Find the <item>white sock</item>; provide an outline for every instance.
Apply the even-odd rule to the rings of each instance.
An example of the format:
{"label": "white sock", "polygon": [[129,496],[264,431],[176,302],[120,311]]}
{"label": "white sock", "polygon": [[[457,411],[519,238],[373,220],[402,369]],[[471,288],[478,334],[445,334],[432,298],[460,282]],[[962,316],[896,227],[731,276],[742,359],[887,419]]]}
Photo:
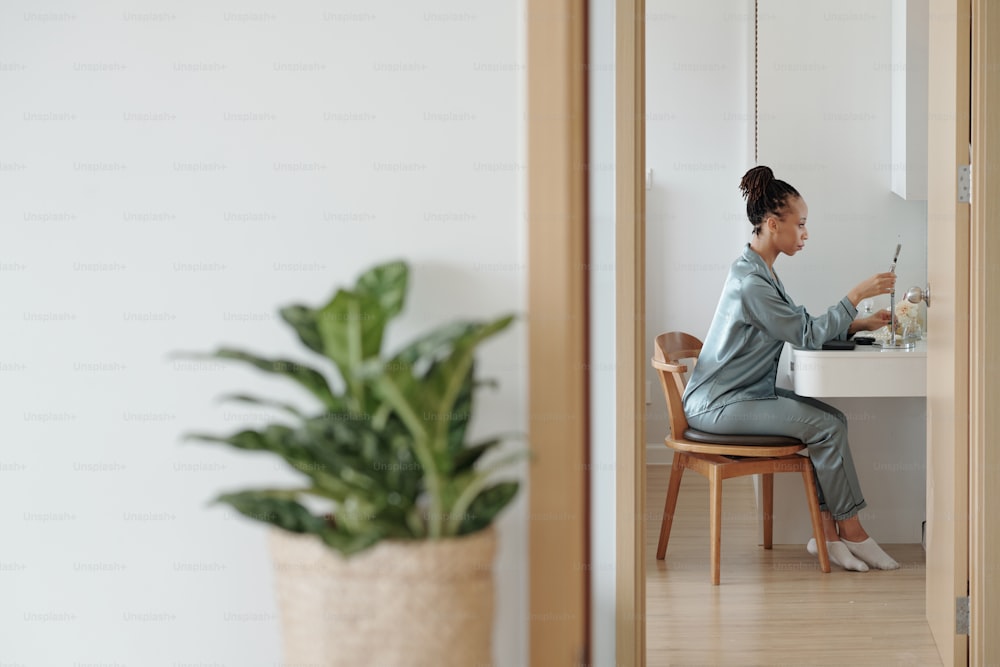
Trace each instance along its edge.
{"label": "white sock", "polygon": [[842,541],[853,555],[867,563],[870,566],[877,569],[886,570],[898,569],[901,566],[890,556],[870,537],[861,542],[853,542],[841,539]]}
{"label": "white sock", "polygon": [[[868,571],[869,569],[865,562],[854,557],[848,548],[844,545],[842,541],[826,541],[829,561],[847,570],[862,572]],[[811,538],[807,544],[807,551],[814,556],[818,555],[818,551],[815,538]]]}

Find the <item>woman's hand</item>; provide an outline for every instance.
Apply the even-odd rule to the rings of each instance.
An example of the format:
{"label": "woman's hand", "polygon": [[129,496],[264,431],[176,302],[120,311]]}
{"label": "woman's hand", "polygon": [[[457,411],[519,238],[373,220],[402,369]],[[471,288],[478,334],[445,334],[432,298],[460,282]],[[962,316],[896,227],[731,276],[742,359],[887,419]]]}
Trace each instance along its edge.
{"label": "woman's hand", "polygon": [[848,294],[848,298],[855,307],[864,299],[892,292],[895,286],[896,280],[896,275],[891,272],[885,272],[876,274],[854,287]]}
{"label": "woman's hand", "polygon": [[870,316],[854,320],[849,327],[848,331],[852,334],[858,331],[874,331],[890,324],[891,318],[891,313],[887,308],[874,313]]}

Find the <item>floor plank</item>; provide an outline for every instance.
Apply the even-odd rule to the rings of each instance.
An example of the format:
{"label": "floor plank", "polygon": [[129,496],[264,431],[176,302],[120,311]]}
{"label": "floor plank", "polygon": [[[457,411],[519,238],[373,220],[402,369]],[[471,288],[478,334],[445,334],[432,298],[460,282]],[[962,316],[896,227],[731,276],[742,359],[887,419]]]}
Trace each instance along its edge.
{"label": "floor plank", "polygon": [[665,562],[654,559],[670,466],[649,466],[647,481],[646,562],[647,600],[647,664],[651,667],[732,666],[937,666],[941,664],[924,615],[924,552],[919,544],[882,545],[902,566],[894,571],[847,572],[834,565],[831,573],[824,575],[804,547],[808,532],[799,545],[776,545],[771,551],[761,549],[752,478],[731,479],[724,482],[721,585],[714,588],[709,581],[708,484],[702,476],[689,472],[684,476]]}

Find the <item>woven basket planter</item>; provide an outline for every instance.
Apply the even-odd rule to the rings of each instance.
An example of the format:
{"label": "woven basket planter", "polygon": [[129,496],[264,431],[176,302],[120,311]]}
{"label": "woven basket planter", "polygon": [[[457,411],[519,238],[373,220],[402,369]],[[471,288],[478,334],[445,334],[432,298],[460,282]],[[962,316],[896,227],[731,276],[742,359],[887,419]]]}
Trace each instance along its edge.
{"label": "woven basket planter", "polygon": [[321,667],[448,667],[491,666],[494,595],[493,567],[496,545],[495,530],[491,527],[465,537],[440,540],[386,541],[346,559],[311,536],[297,535],[273,528],[269,538],[275,573],[276,592],[283,634],[285,664]]}

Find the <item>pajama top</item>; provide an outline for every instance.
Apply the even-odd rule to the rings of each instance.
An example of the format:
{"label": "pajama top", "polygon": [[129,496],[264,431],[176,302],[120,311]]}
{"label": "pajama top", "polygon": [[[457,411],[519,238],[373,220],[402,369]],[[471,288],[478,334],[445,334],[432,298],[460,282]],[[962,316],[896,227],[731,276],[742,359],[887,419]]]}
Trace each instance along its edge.
{"label": "pajama top", "polygon": [[775,384],[780,354],[784,343],[807,349],[818,349],[829,340],[846,337],[849,326],[858,312],[846,296],[820,316],[812,317],[803,306],[796,306],[785,290],[782,283],[768,268],[762,257],[747,244],[741,255],[731,266],[711,325],[683,396],[683,406],[687,416],[697,415],[739,401],[776,399]]}

